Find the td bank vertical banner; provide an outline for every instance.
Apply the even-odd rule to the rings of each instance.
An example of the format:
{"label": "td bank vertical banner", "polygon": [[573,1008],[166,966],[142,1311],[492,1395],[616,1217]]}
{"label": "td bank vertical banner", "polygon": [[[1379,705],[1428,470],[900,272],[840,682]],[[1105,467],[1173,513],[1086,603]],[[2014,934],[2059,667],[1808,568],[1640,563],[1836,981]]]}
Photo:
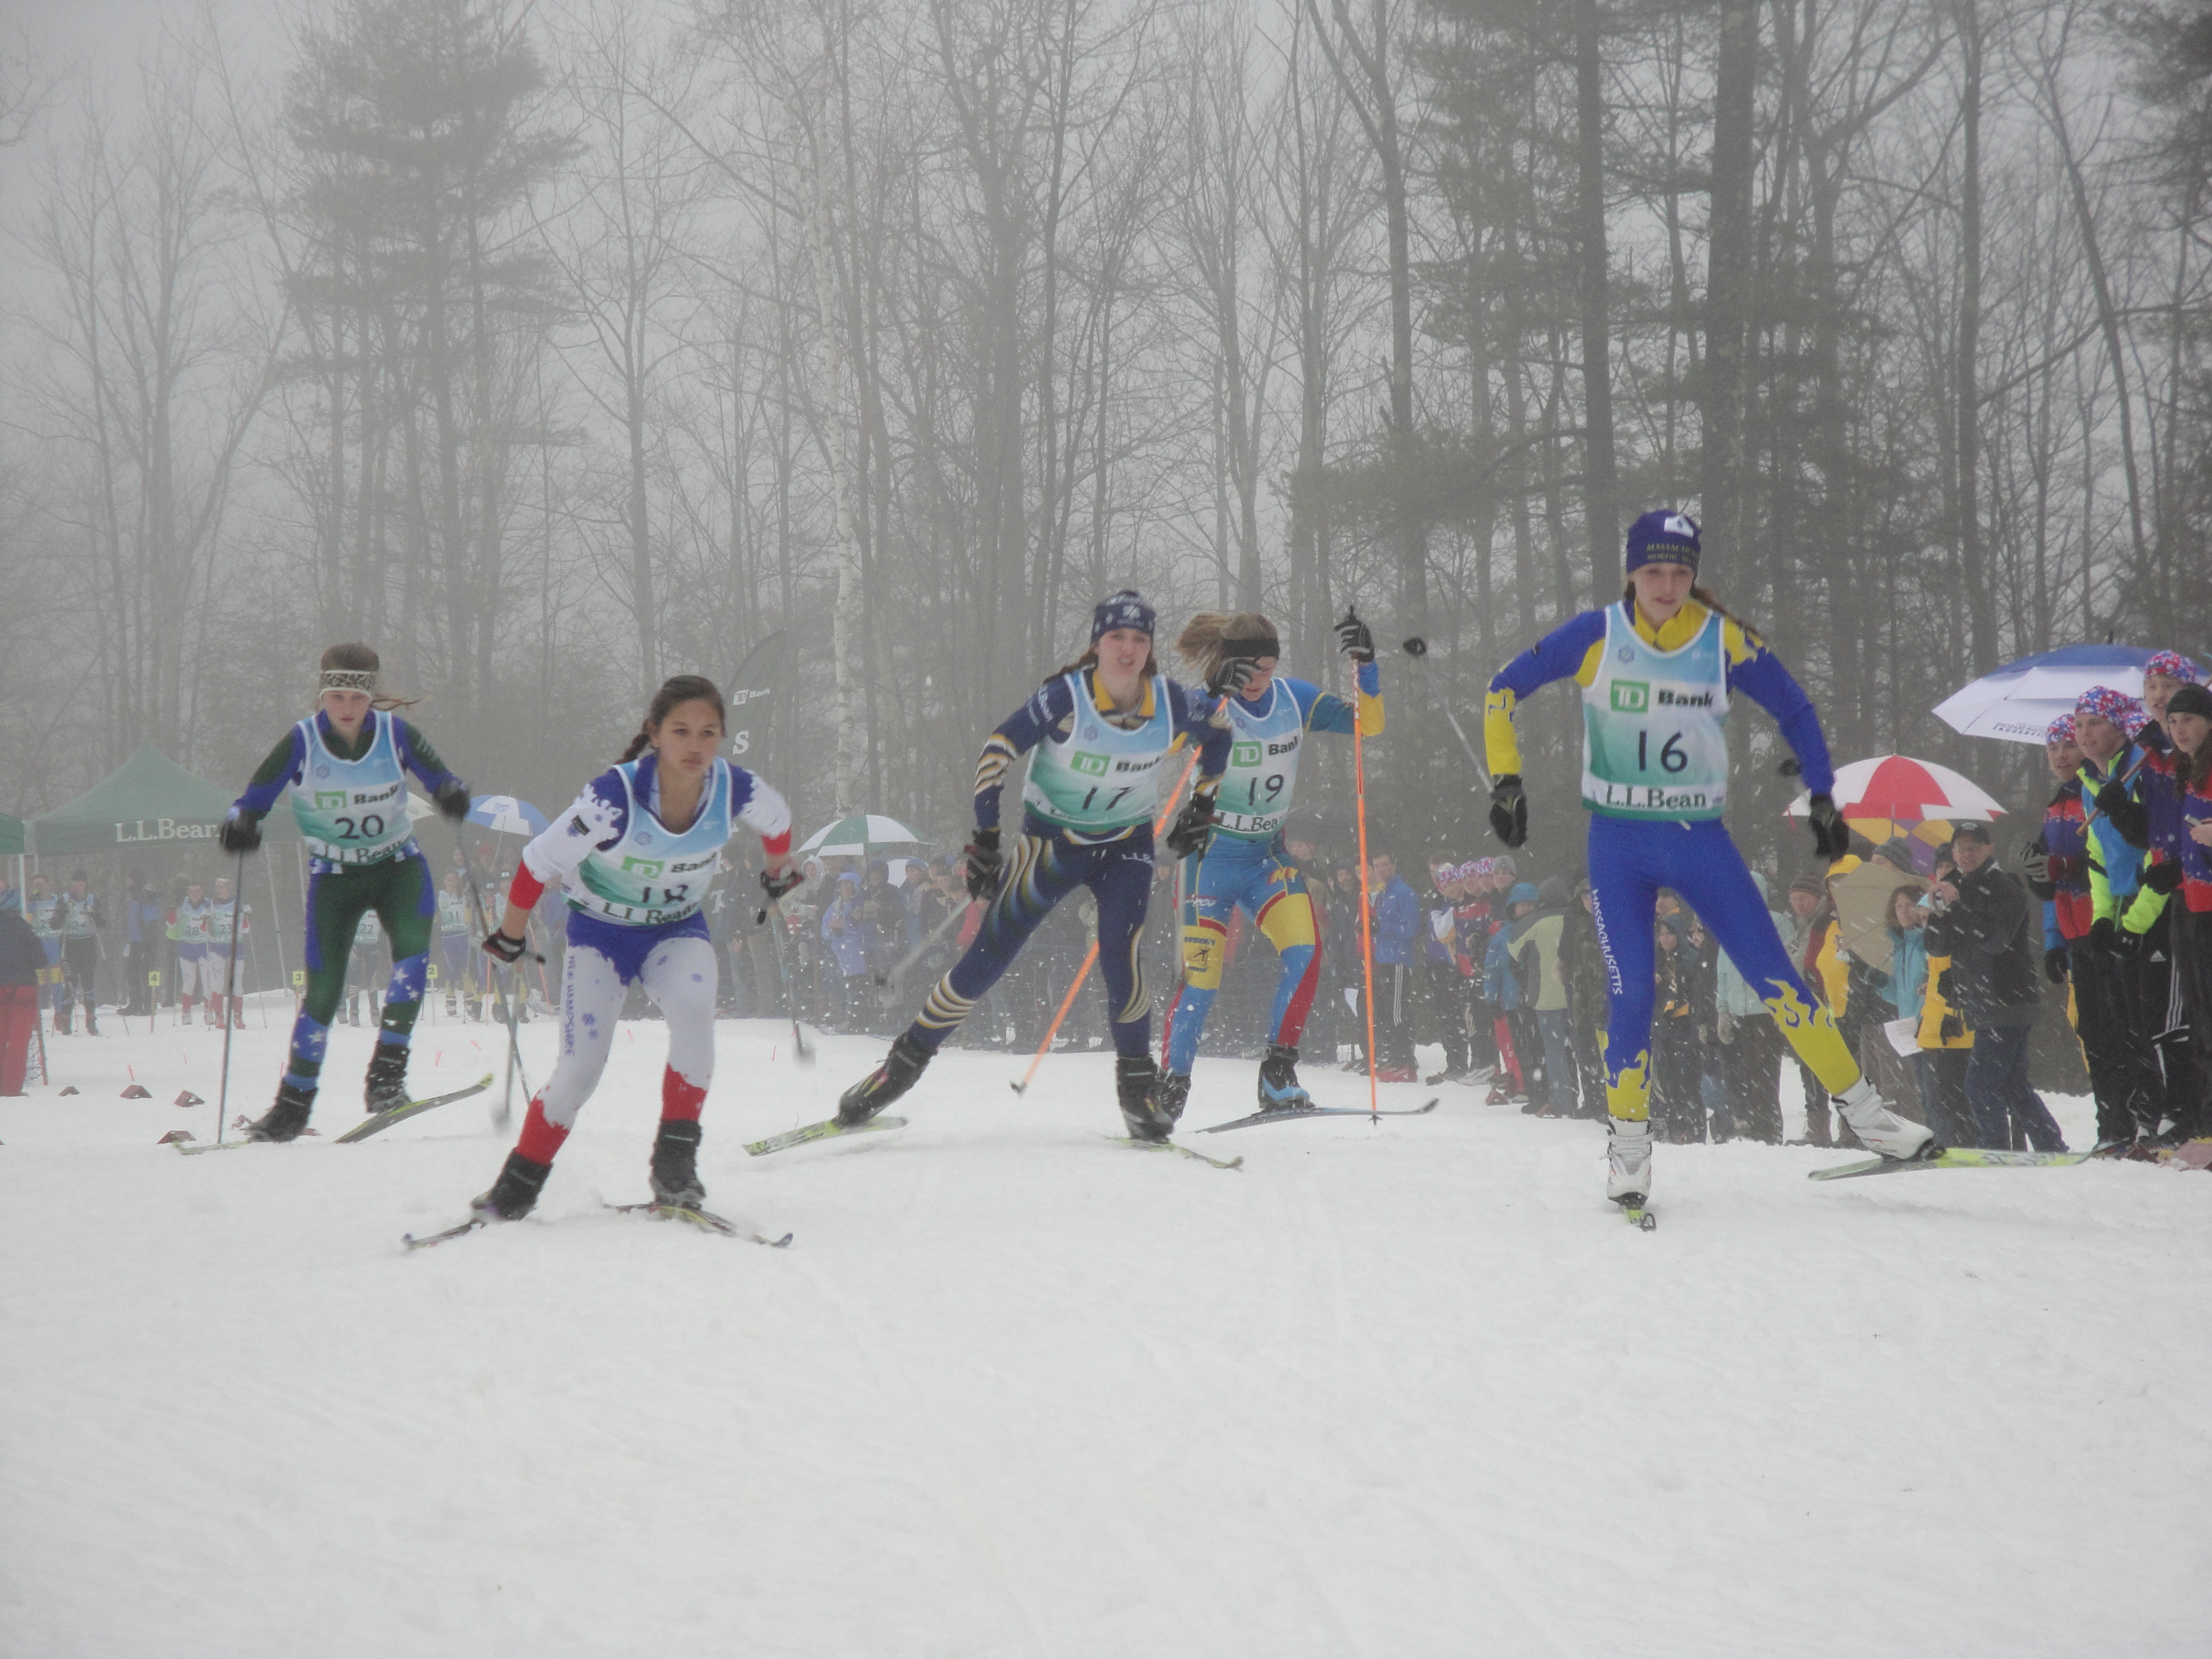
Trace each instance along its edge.
{"label": "td bank vertical banner", "polygon": [[773,778],[775,722],[779,710],[785,670],[787,635],[780,631],[760,641],[748,654],[725,690],[728,709],[729,757],[740,764]]}

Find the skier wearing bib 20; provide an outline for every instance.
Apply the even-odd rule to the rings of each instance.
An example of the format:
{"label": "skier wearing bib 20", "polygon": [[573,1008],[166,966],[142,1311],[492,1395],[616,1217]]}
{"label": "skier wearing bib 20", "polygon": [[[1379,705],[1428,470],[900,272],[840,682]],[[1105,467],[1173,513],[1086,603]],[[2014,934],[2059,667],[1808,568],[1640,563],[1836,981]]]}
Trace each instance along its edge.
{"label": "skier wearing bib 20", "polygon": [[[895,1040],[884,1063],[841,1097],[838,1118],[848,1125],[866,1121],[908,1090],[941,1044],[1005,971],[1047,913],[1080,884],[1097,900],[1099,957],[1115,1048],[1119,1105],[1133,1139],[1164,1140],[1174,1126],[1158,1098],[1158,1070],[1149,1052],[1150,1000],[1138,956],[1153,871],[1152,824],[1166,760],[1191,738],[1199,741],[1198,782],[1164,842],[1177,858],[1203,850],[1214,821],[1214,799],[1229,753],[1229,732],[1214,690],[1203,693],[1159,673],[1152,652],[1155,613],[1135,592],[1121,590],[1095,607],[1090,651],[1042,686],[986,739],[976,774],[975,838],[966,849],[968,890],[990,902],[972,945],[932,990],[915,1023]],[[1000,794],[1009,769],[1030,750],[1021,836],[1010,854],[1000,848]]]}
{"label": "skier wearing bib 20", "polygon": [[[442,815],[457,823],[471,807],[468,787],[449,772],[417,729],[392,712],[410,703],[380,691],[378,653],[358,643],[333,646],[322,656],[316,714],[295,725],[270,753],[222,823],[220,841],[229,853],[252,852],[261,841],[258,822],[287,794],[311,853],[306,948],[307,990],[292,1034],[288,1066],[272,1109],[246,1131],[252,1139],[289,1142],[306,1128],[316,1095],[331,1024],[338,1010],[356,928],[365,912],[374,912],[392,942],[393,962],[377,1042],[366,1079],[365,1105],[371,1114],[405,1103],[409,1046],[426,982],[434,882],[411,833],[405,777],[410,771],[425,785]],[[216,1007],[210,977],[221,966],[211,956],[201,975]]]}
{"label": "skier wearing bib 20", "polygon": [[1186,860],[1181,871],[1183,981],[1165,1017],[1167,1069],[1159,1094],[1170,1117],[1180,1119],[1206,1020],[1222,983],[1229,927],[1240,906],[1279,951],[1280,969],[1256,1090],[1261,1110],[1281,1110],[1311,1103],[1297,1077],[1297,1046],[1319,978],[1319,941],[1304,875],[1287,858],[1280,829],[1293,804],[1304,737],[1309,731],[1378,737],[1385,725],[1372,634],[1353,613],[1336,626],[1340,648],[1356,663],[1357,708],[1308,682],[1276,674],[1280,647],[1273,625],[1262,615],[1200,613],[1182,629],[1176,649],[1210,684],[1236,682],[1228,699],[1231,745],[1212,838],[1202,857]]}
{"label": "skier wearing bib 20", "polygon": [[1792,965],[1722,818],[1729,776],[1723,723],[1732,696],[1744,693],[1773,715],[1800,762],[1811,797],[1810,825],[1820,856],[1831,861],[1848,850],[1848,832],[1830,794],[1834,772],[1812,702],[1760,638],[1694,582],[1700,550],[1698,526],[1687,515],[1662,509],[1641,516],[1626,534],[1627,591],[1620,603],[1576,617],[1511,662],[1490,682],[1485,735],[1494,782],[1492,826],[1510,847],[1526,840],[1527,811],[1514,719],[1517,703],[1551,681],[1571,678],[1582,689],[1584,729],[1582,793],[1590,817],[1588,849],[1594,918],[1608,978],[1605,1067],[1610,1132],[1608,1197],[1639,1211],[1650,1190],[1650,1043],[1655,982],[1654,914],[1658,890],[1671,887],[1691,905],[1767,1007],[1798,1056],[1834,1097],[1866,1146],[1885,1158],[1911,1160],[1939,1152],[1926,1127],[1899,1120],[1865,1080],[1826,1007],[1815,1000]]}
{"label": "skier wearing bib 20", "polygon": [[641,982],[665,1016],[671,1043],[662,1080],[662,1112],[648,1170],[655,1203],[694,1209],[706,1196],[695,1169],[702,1112],[714,1068],[719,963],[702,910],[726,847],[743,823],[759,834],[769,861],[759,880],[773,899],[799,884],[789,861],[791,817],[785,799],[757,775],[718,757],[726,726],[724,700],[712,681],[684,674],[665,682],[621,762],[591,781],[574,804],[524,849],[498,929],[483,944],[485,952],[510,966],[522,955],[530,914],[546,887],[560,880],[569,911],[562,981],[560,1055],[493,1188],[472,1200],[472,1211],[485,1220],[515,1220],[533,1208],[556,1154],[602,1074],[629,984]]}

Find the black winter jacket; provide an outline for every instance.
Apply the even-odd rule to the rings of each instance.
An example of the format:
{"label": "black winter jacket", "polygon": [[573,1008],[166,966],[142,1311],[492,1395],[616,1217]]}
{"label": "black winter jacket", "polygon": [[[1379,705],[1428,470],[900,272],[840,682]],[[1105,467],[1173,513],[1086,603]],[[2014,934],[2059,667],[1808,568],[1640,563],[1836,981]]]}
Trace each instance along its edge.
{"label": "black winter jacket", "polygon": [[1952,878],[1960,897],[1946,913],[1930,917],[1926,931],[1929,954],[1953,959],[1945,989],[1971,1030],[2031,1024],[2037,1019],[2041,994],[2039,907],[2032,903],[2023,881],[1990,862],[1971,875],[1958,873]]}

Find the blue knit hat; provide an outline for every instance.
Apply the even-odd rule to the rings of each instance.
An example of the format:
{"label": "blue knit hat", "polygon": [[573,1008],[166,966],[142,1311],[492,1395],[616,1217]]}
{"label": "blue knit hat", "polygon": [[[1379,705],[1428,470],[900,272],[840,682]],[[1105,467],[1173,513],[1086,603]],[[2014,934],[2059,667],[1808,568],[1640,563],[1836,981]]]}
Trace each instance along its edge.
{"label": "blue knit hat", "polygon": [[1701,549],[1698,525],[1691,516],[1672,508],[1662,508],[1645,513],[1633,522],[1626,534],[1625,561],[1626,569],[1631,572],[1649,562],[1669,562],[1686,565],[1694,572],[1698,568]]}
{"label": "blue knit hat", "polygon": [[1134,590],[1123,589],[1109,595],[1095,607],[1091,641],[1094,646],[1106,631],[1124,628],[1136,629],[1149,637],[1155,633],[1156,613]]}

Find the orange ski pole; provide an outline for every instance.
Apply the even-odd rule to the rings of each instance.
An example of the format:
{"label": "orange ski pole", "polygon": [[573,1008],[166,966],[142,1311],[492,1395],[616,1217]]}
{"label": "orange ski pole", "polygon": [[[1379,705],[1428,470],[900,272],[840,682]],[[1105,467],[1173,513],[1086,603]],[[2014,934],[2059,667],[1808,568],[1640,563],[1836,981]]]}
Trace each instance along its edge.
{"label": "orange ski pole", "polygon": [[[1100,946],[1094,937],[1078,975],[1069,988],[1021,1080],[1009,1085],[1018,1095],[1024,1094],[1048,1050],[1059,1030],[1098,957]],[[1175,802],[1188,781],[1198,758],[1198,748],[1195,744],[1152,829],[1157,837],[1175,810]]]}
{"label": "orange ski pole", "polygon": [[[1379,1125],[1379,1107],[1376,1036],[1370,867],[1364,802],[1364,741],[1356,717],[1354,721],[1355,795],[1356,817],[1360,870],[1358,878],[1364,988],[1363,997],[1367,1041],[1366,1067],[1370,1080],[1370,1121]],[[1355,669],[1355,711],[1357,694]]]}

